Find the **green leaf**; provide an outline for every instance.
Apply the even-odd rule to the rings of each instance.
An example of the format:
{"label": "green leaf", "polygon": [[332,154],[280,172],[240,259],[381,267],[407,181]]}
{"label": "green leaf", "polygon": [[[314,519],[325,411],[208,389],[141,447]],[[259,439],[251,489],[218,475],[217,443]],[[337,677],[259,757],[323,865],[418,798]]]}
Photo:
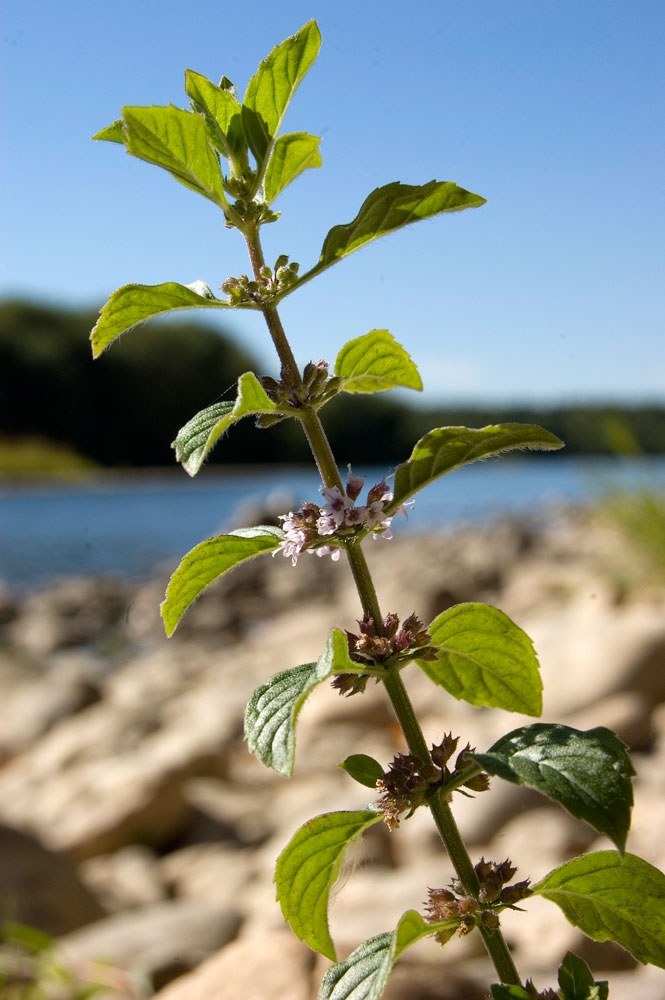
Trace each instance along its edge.
{"label": "green leaf", "polygon": [[333,674],[359,671],[359,666],[349,659],[347,638],[339,629],[333,629],[328,638],[325,649],[316,663],[307,663],[275,674],[264,684],[255,690],[248,703],[245,715],[245,736],[250,750],[267,766],[285,776],[290,776],[293,770],[295,751],[295,729],[298,715],[309,693],[320,683]]}
{"label": "green leaf", "polygon": [[359,783],[369,788],[374,789],[378,780],[383,777],[384,770],[381,764],[369,755],[361,754],[352,754],[337,766],[344,770],[355,780]]}
{"label": "green leaf", "polygon": [[561,1000],[607,1000],[609,990],[607,981],[596,982],[590,969],[584,960],[568,951],[559,969],[558,980],[561,991]]}
{"label": "green leaf", "polygon": [[121,120],[116,120],[110,125],[102,129],[91,138],[94,140],[102,140],[114,142],[125,145],[125,136]]}
{"label": "green leaf", "polygon": [[428,628],[433,647],[437,647],[435,661],[418,660],[418,665],[431,679],[455,697],[475,705],[502,709],[537,716],[542,710],[542,687],[537,660],[530,638],[507,615],[495,608],[481,603],[466,603],[452,607],[437,617]]}
{"label": "green leaf", "polygon": [[533,994],[527,992],[523,987],[515,985],[499,984],[493,984],[491,987],[492,1000],[534,1000]]}
{"label": "green leaf", "polygon": [[283,294],[288,293],[358,249],[378,238],[411,223],[443,213],[481,206],[486,200],[452,183],[433,180],[425,184],[417,186],[393,182],[374,190],[366,199],[354,220],[347,224],[337,225],[330,230],[324,241],[319,261]]}
{"label": "green leaf", "polygon": [[240,103],[230,90],[216,85],[204,76],[188,69],[185,74],[185,89],[191,100],[193,109],[203,115],[208,127],[208,136],[215,147],[227,158],[241,155],[246,146],[242,124]]}
{"label": "green leaf", "polygon": [[91,333],[93,356],[97,357],[121,334],[129,331],[148,318],[171,311],[196,308],[229,308],[228,303],[216,299],[208,287],[204,282],[195,282],[189,286],[171,282],[157,285],[128,284],[115,291],[100,312],[100,317]]}
{"label": "green leaf", "polygon": [[266,171],[264,185],[266,202],[270,203],[283,191],[285,187],[307,168],[317,168],[321,166],[322,161],[319,149],[320,138],[301,132],[284,135],[277,139]]}
{"label": "green leaf", "polygon": [[208,198],[223,209],[229,207],[224,192],[218,157],[208,143],[205,122],[201,116],[169,105],[168,107],[125,107],[122,114],[127,151],[138,158],[167,170],[181,183]]}
{"label": "green leaf", "polygon": [[321,37],[315,21],[311,20],[296,33],[274,48],[268,57],[260,65],[257,72],[250,81],[243,101],[242,116],[244,131],[251,150],[256,158],[260,174],[265,167],[270,156],[274,142],[289,103],[297,88],[316,58],[321,44]]}
{"label": "green leaf", "polygon": [[631,778],[635,773],[625,746],[614,733],[603,727],[580,731],[561,724],[543,724],[521,727],[501,738],[485,753],[469,754],[484,770],[517,784],[533,788],[560,804],[575,817],[589,823],[595,830],[608,836],[623,851],[629,829],[633,799]]}
{"label": "green leaf", "polygon": [[433,429],[417,442],[408,460],[396,468],[394,498],[385,510],[391,514],[406,500],[431,482],[454,469],[482,458],[515,449],[555,450],[563,447],[563,442],[554,435],[537,426],[513,423],[474,429],[463,427],[445,427]]}
{"label": "green leaf", "polygon": [[367,334],[350,341],[341,348],[335,363],[335,375],[344,378],[343,391],[350,392],[370,393],[400,387],[422,390],[422,382],[417,369],[410,357],[401,345],[397,343],[387,330],[372,330]]}
{"label": "green leaf", "polygon": [[285,920],[290,924],[293,932],[311,948],[334,961],[336,957],[335,948],[330,935],[327,916],[329,893],[339,874],[344,854],[348,845],[368,827],[382,820],[382,813],[371,810],[360,811],[332,812],[315,817],[300,828],[277,859],[275,875],[277,894]]}
{"label": "green leaf", "polygon": [[411,910],[402,915],[396,930],[373,937],[363,943],[343,961],[328,969],[323,979],[318,996],[319,1000],[377,1000],[385,987],[394,963],[406,948],[421,938],[437,932],[455,928],[460,921],[450,921],[433,924],[426,923],[416,911]]}
{"label": "green leaf", "polygon": [[254,527],[237,529],[229,534],[215,537],[200,543],[185,556],[170,580],[165,599],[161,605],[161,614],[168,637],[172,635],[182,616],[190,605],[210,583],[236,566],[260,554],[276,550],[285,536],[281,529],[271,526],[263,525]]}
{"label": "green leaf", "polygon": [[176,452],[176,457],[191,477],[197,475],[206,457],[219,439],[234,423],[246,416],[281,412],[269,398],[253,373],[249,372],[240,376],[238,380],[238,393],[235,402],[219,402],[199,412],[180,429],[172,446]]}
{"label": "green leaf", "polygon": [[557,868],[531,888],[533,892],[557,904],[571,924],[578,927],[589,937],[597,941],[613,940],[631,953],[640,962],[665,968],[665,875],[637,856],[627,853],[622,856],[616,852],[609,850],[583,855]]}

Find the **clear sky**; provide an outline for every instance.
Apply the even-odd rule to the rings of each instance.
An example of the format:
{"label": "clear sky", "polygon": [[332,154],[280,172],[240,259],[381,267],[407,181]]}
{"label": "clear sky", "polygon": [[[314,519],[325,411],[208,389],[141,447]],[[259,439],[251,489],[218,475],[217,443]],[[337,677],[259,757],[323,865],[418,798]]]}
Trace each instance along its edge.
{"label": "clear sky", "polygon": [[[423,373],[427,402],[665,400],[665,4],[660,0],[410,0],[238,2],[151,0],[4,0],[1,33],[3,148],[3,258],[0,264],[0,295],[21,294],[52,302],[100,307],[112,290],[125,283],[205,280],[216,290],[226,276],[248,270],[240,235],[224,230],[218,209],[156,168],[130,157],[116,144],[90,142],[90,135],[118,117],[122,104],[187,104],[182,77],[186,66],[217,80],[226,73],[241,94],[258,64],[278,42],[315,16],[323,36],[322,52],[292,103],[284,129],[322,135],[323,169],[309,171],[275,202],[284,217],[263,231],[268,260],[285,251],[305,269],[314,263],[329,227],[352,219],[371,188],[392,181],[451,180],[489,199],[484,207],[414,225],[349,257],[283,302],[282,315],[300,361],[334,356],[343,342],[375,328],[387,328],[407,347]],[[204,312],[205,321],[226,324],[274,371],[275,362],[258,314]]]}

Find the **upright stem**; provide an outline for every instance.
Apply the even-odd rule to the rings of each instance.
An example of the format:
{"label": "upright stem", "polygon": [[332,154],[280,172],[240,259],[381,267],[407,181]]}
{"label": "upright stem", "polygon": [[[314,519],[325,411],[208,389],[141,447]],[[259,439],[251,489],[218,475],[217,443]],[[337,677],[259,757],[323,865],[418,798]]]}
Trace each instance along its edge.
{"label": "upright stem", "polygon": [[[479,881],[448,804],[439,794],[429,800],[429,806],[439,833],[459,879],[466,893],[477,899],[479,891]],[[425,761],[431,760],[424,736],[410,699],[398,671],[388,669],[383,682],[411,753]],[[343,488],[338,469],[327,437],[316,410],[308,405],[298,413],[323,482],[325,486]],[[350,543],[344,546],[365,616],[372,620],[378,635],[383,635],[383,619],[371,574],[360,544]],[[302,387],[302,379],[275,306],[269,304],[261,307],[282,366],[283,375],[293,387]],[[490,957],[502,982],[512,985],[521,985],[520,978],[500,929],[490,929],[480,924],[479,928]],[[244,232],[255,277],[259,277],[260,268],[265,265],[257,225],[248,223]]]}

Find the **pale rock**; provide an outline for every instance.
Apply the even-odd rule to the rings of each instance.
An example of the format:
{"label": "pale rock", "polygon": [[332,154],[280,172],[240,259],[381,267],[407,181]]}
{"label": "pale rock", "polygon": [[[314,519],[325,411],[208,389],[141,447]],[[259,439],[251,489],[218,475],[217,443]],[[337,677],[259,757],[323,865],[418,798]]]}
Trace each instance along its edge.
{"label": "pale rock", "polygon": [[[187,846],[165,855],[160,864],[160,880],[170,895],[177,898],[188,898],[220,906],[238,905],[241,900],[245,909],[244,897],[246,888],[256,879],[257,863],[255,853],[252,849],[233,848],[219,843],[202,843]],[[274,904],[274,889],[271,898]]]}
{"label": "pale rock", "polygon": [[159,902],[167,897],[166,885],[162,880],[156,856],[153,851],[144,845],[132,844],[117,851],[111,855],[99,856],[84,861],[78,868],[84,882],[110,912],[127,909]]}

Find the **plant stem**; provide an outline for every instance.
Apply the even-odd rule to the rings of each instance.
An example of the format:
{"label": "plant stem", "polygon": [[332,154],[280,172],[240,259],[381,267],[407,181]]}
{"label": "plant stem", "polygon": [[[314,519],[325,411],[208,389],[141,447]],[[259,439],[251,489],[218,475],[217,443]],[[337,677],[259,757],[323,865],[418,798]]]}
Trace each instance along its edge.
{"label": "plant stem", "polygon": [[[429,806],[439,833],[459,879],[468,895],[478,898],[479,882],[449,805],[439,794],[429,800]],[[411,753],[424,761],[431,760],[425,739],[407,691],[397,670],[387,670],[383,682]],[[316,410],[305,405],[298,414],[322,479],[326,486],[344,489],[326,433]],[[383,620],[373,580],[360,544],[348,543],[345,549],[365,616],[373,621],[377,635],[383,635]],[[283,375],[294,386],[302,387],[302,381],[297,365],[275,306],[268,304],[261,308],[282,365]],[[502,983],[521,985],[520,978],[500,929],[491,929],[480,924],[479,929],[488,952]],[[265,264],[257,226],[248,224],[244,232],[255,278]]]}

